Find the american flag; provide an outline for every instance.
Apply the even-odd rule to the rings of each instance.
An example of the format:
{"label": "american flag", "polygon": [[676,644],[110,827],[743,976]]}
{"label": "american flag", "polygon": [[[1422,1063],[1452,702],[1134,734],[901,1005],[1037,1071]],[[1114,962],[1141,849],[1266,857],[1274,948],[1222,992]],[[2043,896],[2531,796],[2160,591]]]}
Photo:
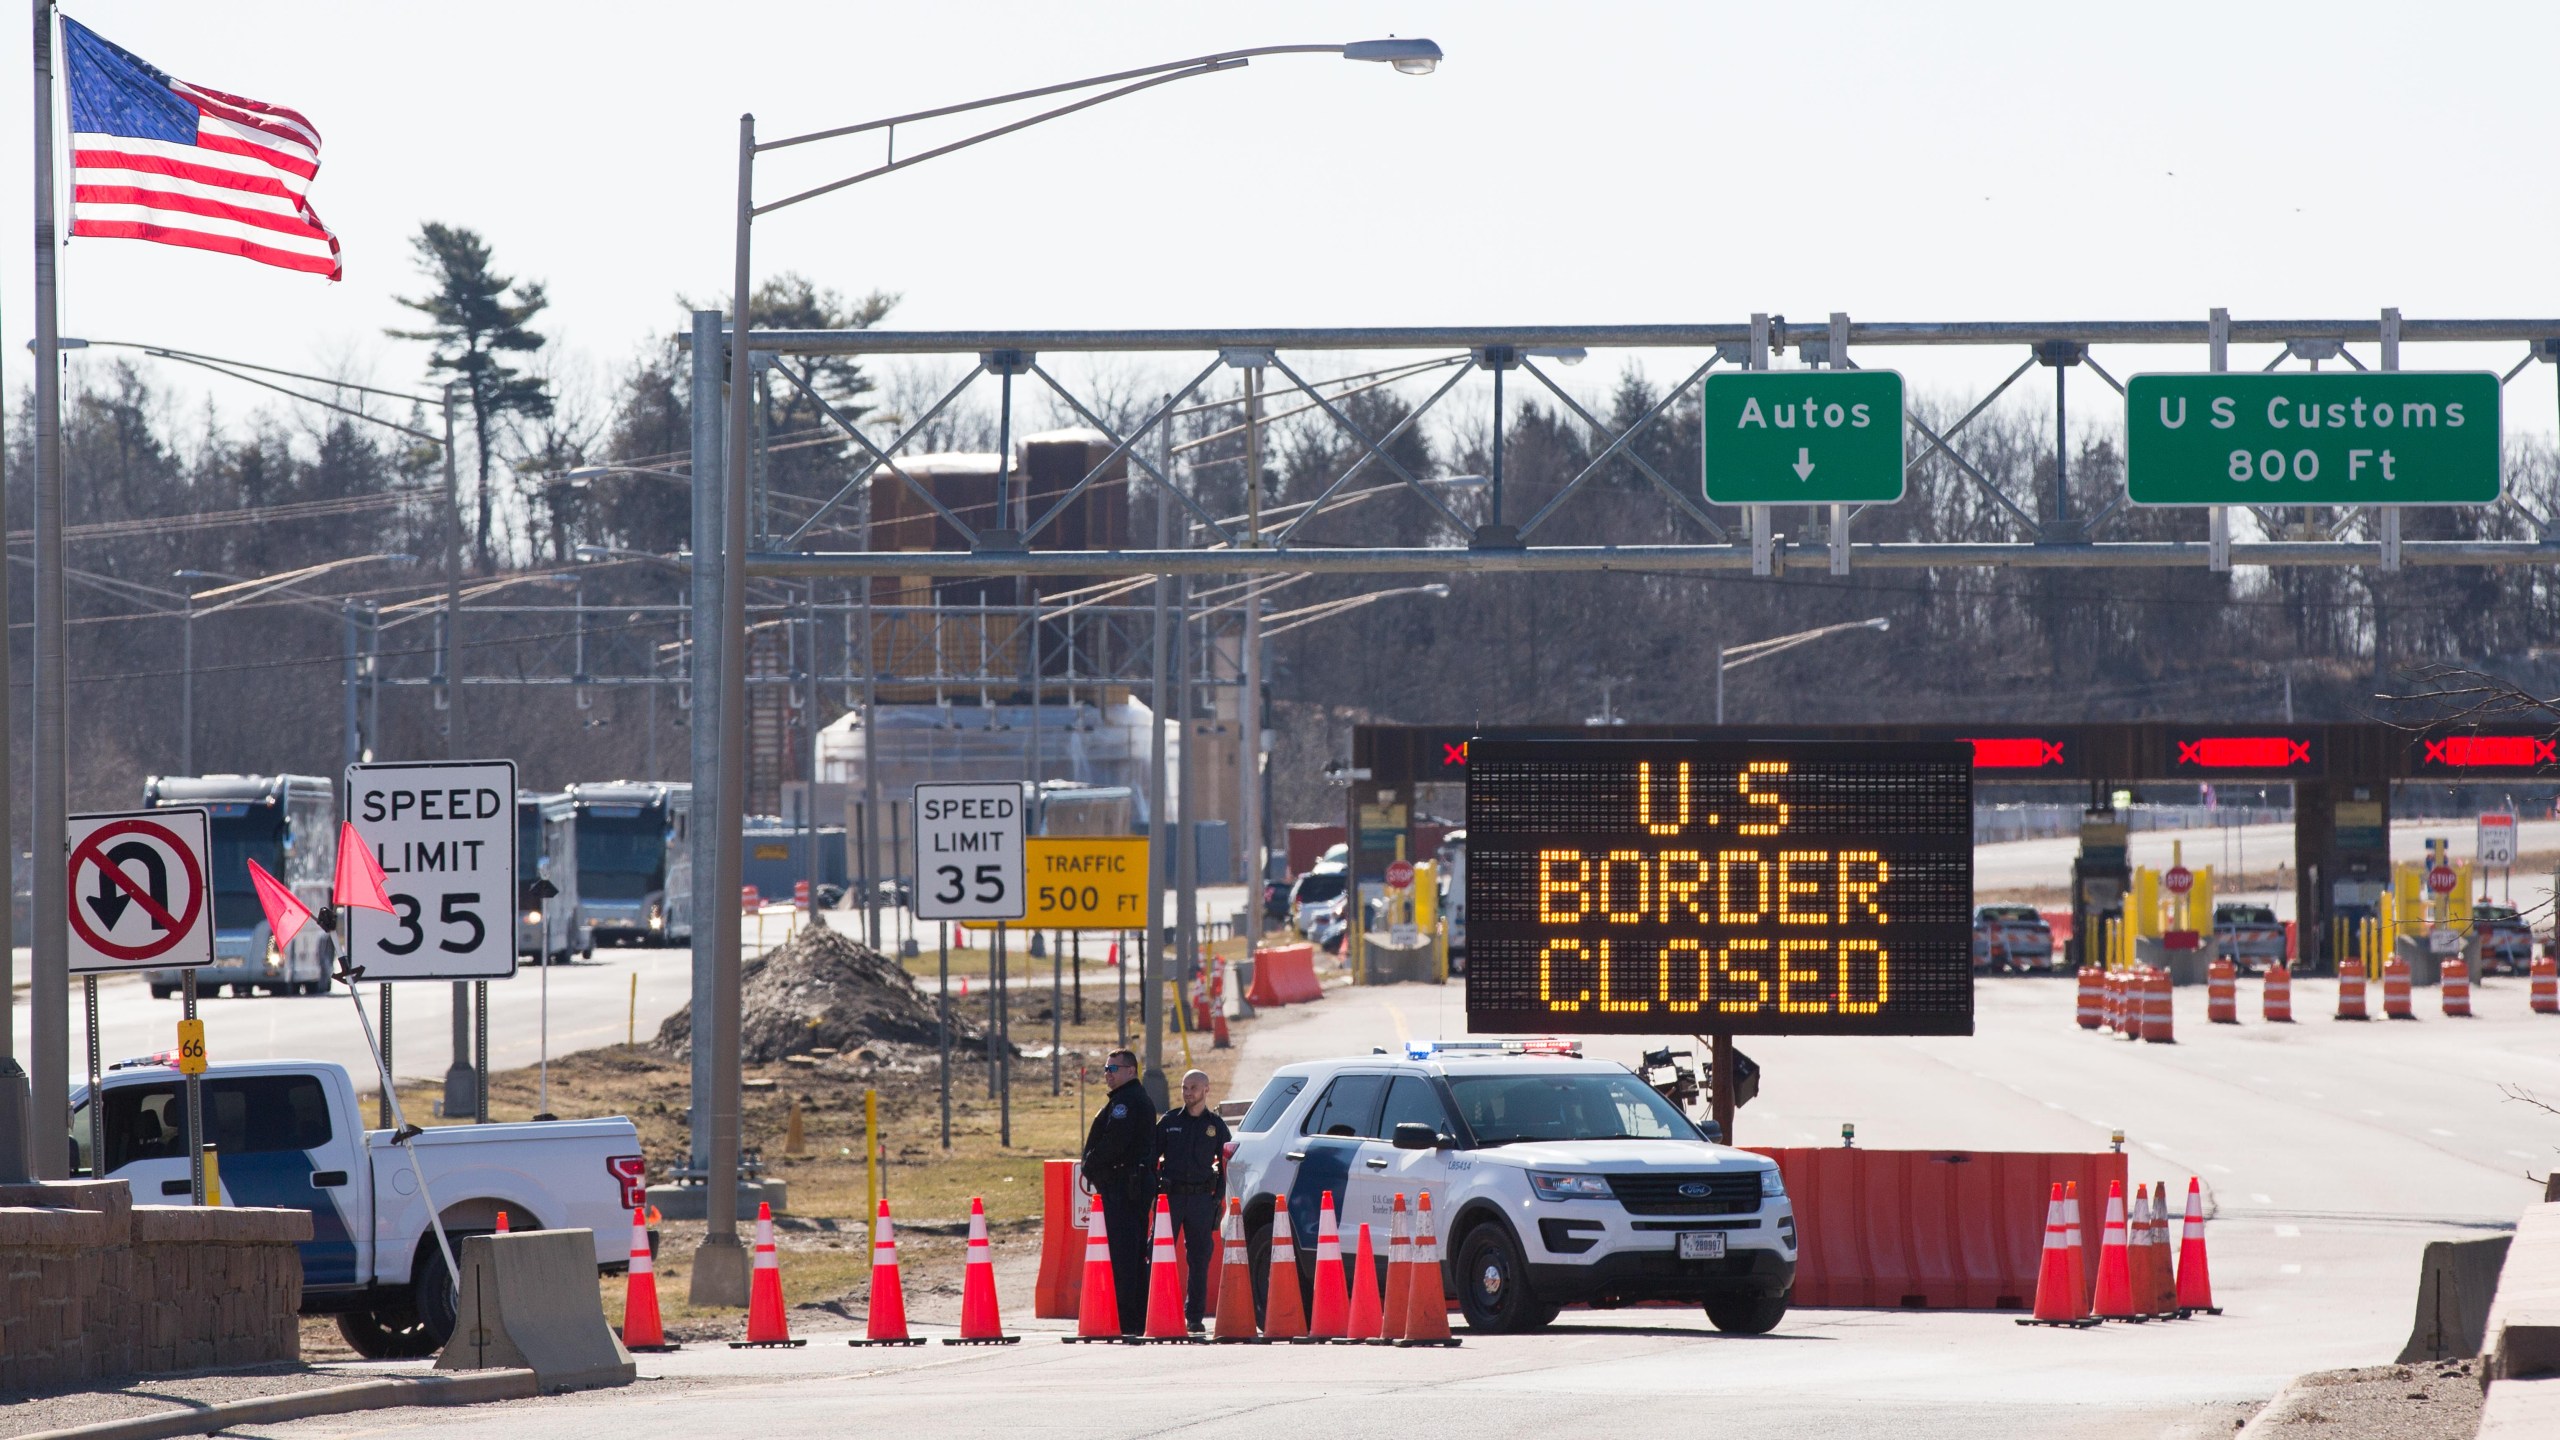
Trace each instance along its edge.
{"label": "american flag", "polygon": [[67,17],[62,22],[72,150],[74,236],[136,239],[214,251],[337,280],[342,278],[338,243],[307,202],[306,192],[317,171],[321,136],[296,111],[181,82]]}

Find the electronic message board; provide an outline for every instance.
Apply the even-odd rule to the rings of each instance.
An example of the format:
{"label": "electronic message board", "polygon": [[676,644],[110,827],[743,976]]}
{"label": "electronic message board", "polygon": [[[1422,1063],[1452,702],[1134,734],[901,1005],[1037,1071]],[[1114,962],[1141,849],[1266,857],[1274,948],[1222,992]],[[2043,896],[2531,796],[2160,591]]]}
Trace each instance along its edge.
{"label": "electronic message board", "polygon": [[1962,743],[1622,740],[1505,740],[1477,737],[1468,751],[1468,1019],[1471,1032],[1892,1035],[1972,1033],[1972,747]]}

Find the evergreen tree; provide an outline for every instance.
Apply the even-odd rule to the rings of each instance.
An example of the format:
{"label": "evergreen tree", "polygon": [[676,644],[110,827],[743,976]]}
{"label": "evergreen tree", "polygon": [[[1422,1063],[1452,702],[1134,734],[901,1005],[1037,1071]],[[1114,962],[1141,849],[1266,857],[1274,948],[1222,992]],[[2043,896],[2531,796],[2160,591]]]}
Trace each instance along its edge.
{"label": "evergreen tree", "polygon": [[530,328],[530,323],[548,304],[543,285],[494,273],[490,246],[476,231],[425,221],[413,243],[421,269],[435,287],[431,294],[398,302],[430,318],[429,328],[418,331],[387,330],[391,337],[425,341],[436,346],[429,369],[461,384],[471,407],[476,459],[476,556],[481,571],[493,570],[493,495],[490,484],[495,434],[508,417],[541,418],[550,414],[554,402],[545,380],[507,362],[504,356],[540,351],[547,339]]}

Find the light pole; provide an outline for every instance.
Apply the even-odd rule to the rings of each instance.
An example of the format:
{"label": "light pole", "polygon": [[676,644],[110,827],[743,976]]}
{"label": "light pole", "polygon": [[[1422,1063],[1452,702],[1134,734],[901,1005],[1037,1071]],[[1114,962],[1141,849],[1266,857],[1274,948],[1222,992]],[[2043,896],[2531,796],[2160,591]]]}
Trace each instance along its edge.
{"label": "light pole", "polygon": [[[721,560],[717,624],[734,635],[744,615],[748,512],[747,475],[753,439],[750,296],[752,226],[755,218],[1073,113],[1178,80],[1243,68],[1254,58],[1287,54],[1330,54],[1353,60],[1388,64],[1401,73],[1428,74],[1443,58],[1439,46],[1423,39],[1384,39],[1341,44],[1255,47],[1168,62],[762,142],[756,138],[753,114],[742,115],[739,124],[724,505],[716,543]],[[707,1231],[692,1274],[691,1297],[695,1304],[742,1305],[748,1297],[746,1257],[736,1235],[736,1178],[739,1149],[738,990],[741,959],[738,875],[744,794],[744,658],[740,646],[727,644],[716,655],[717,777],[696,775],[698,791],[707,781],[715,793],[716,869],[696,892],[712,897],[713,1014],[696,1018],[709,1026],[713,1096],[696,1096],[696,1126],[709,1125]],[[757,154],[1005,105],[1107,86],[1112,88],[762,204],[754,199],[754,167]],[[1001,529],[1010,509],[1006,481],[1000,473],[995,507]],[[697,553],[714,538],[697,533]]]}
{"label": "light pole", "polygon": [[1715,697],[1715,724],[1724,724],[1724,676],[1727,671],[1828,636],[1862,630],[1887,631],[1890,627],[1890,617],[1872,617],[1861,621],[1837,623],[1787,635],[1730,647],[1718,646]]}

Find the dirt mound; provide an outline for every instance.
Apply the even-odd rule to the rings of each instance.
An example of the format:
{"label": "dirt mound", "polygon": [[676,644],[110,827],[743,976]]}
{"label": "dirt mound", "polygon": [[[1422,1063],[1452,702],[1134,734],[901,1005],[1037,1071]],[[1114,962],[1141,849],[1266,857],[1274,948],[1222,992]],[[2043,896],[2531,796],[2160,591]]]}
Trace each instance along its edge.
{"label": "dirt mound", "polygon": [[[748,960],[743,967],[741,1005],[742,1061],[769,1064],[817,1047],[851,1052],[867,1045],[939,1045],[938,1020],[933,1006],[896,962],[836,931],[809,927],[762,957]],[[657,1047],[680,1058],[690,1055],[693,1017],[689,1004],[667,1019],[656,1036]],[[965,1043],[969,1032],[955,1015],[955,1041]]]}

